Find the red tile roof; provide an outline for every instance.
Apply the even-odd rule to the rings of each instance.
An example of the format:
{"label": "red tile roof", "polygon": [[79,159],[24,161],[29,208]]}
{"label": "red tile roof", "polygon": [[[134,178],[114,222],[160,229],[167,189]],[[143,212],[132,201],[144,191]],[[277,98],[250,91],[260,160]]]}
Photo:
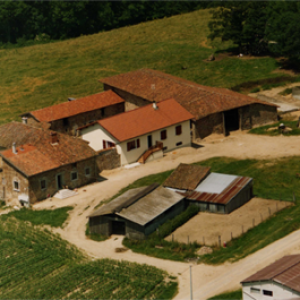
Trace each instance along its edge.
{"label": "red tile roof", "polygon": [[148,105],[123,113],[104,119],[97,121],[101,126],[120,142],[133,138],[164,128],[189,120],[194,116],[187,111],[177,102],[173,99],[169,99],[157,103],[157,109],[154,109],[152,104]]}
{"label": "red tile roof", "polygon": [[66,102],[34,111],[29,113],[36,119],[41,122],[49,122],[77,115],[82,113],[99,109],[112,105],[124,102],[125,101],[112,91],[108,91],[88,96],[78,99],[71,101]]}
{"label": "red tile roof", "polygon": [[242,281],[241,283],[255,282],[260,281],[272,281],[277,282],[294,290],[300,293],[300,255],[291,255],[283,257],[277,261],[266,267],[254,274]]}
{"label": "red tile roof", "polygon": [[[147,69],[142,69],[135,71],[106,78],[99,80],[103,83],[122,90],[134,95],[138,96],[151,102],[154,100],[158,102],[165,99],[173,98],[177,101],[188,111],[193,114],[196,119],[199,119],[211,114],[236,108],[256,103],[259,103],[270,106],[276,107],[278,106],[223,88],[209,87],[205,86],[155,70]],[[155,84],[155,91],[151,88]]]}
{"label": "red tile roof", "polygon": [[[50,134],[52,131],[33,127],[17,122],[13,122],[0,126],[0,147],[9,149],[0,152],[0,155],[28,177],[34,175],[66,165],[94,157],[96,153],[90,148],[86,142],[78,138],[68,136],[68,135],[57,133],[58,139],[58,143],[54,145],[50,141]],[[14,141],[17,146],[17,154],[13,154],[11,147]]]}
{"label": "red tile roof", "polygon": [[252,179],[247,177],[237,177],[232,183],[225,188],[222,192],[218,194],[214,193],[201,192],[195,191],[188,191],[184,193],[179,192],[181,193],[180,194],[185,196],[187,199],[201,202],[214,203],[223,204],[225,205],[243,189]]}

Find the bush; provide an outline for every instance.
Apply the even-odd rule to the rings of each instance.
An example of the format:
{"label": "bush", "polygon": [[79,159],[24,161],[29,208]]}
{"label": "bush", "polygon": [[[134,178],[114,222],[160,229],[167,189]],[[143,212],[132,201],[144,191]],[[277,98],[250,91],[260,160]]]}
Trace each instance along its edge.
{"label": "bush", "polygon": [[252,93],[256,93],[260,91],[260,88],[257,87],[253,89],[249,92]]}

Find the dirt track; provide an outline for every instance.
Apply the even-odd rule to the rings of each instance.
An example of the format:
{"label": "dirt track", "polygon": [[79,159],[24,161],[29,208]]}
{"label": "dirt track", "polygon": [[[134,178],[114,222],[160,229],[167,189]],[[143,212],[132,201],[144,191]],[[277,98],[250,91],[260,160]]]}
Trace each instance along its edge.
{"label": "dirt track", "polygon": [[[121,246],[121,238],[116,239],[112,238],[102,243],[87,240],[85,236],[85,226],[87,222],[87,217],[99,202],[110,197],[122,188],[141,177],[175,168],[181,162],[190,163],[203,160],[211,157],[222,156],[234,157],[239,159],[250,158],[277,158],[287,156],[300,155],[300,137],[271,137],[250,135],[243,132],[237,132],[226,138],[219,136],[211,136],[202,143],[203,147],[198,149],[190,148],[183,148],[166,156],[162,159],[129,170],[119,169],[102,173],[108,180],[85,187],[86,193],[79,189],[79,195],[63,200],[56,199],[43,201],[35,205],[35,209],[76,205],[64,229],[54,230],[60,233],[62,237],[86,252],[90,256],[99,258],[107,257],[145,263],[158,267],[178,276],[179,282],[179,292],[175,299],[189,299],[189,264],[163,260],[133,253],[129,250],[123,253],[115,253],[114,249]],[[236,263],[217,266],[198,265],[193,267],[194,299],[204,300],[218,293],[237,288],[239,287],[239,282],[254,272],[286,254],[300,251],[300,231],[297,231],[248,257]]]}

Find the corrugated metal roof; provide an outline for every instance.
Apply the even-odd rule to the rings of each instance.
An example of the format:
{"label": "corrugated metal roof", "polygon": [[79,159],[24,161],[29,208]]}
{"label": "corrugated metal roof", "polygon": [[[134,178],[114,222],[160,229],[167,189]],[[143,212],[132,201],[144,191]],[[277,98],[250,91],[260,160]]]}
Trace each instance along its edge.
{"label": "corrugated metal roof", "polygon": [[181,163],[172,173],[166,180],[163,184],[164,188],[165,187],[182,190],[194,190],[201,181],[208,175],[210,171],[210,167],[206,167],[198,165],[193,165],[185,164]]}
{"label": "corrugated metal roof", "polygon": [[238,176],[224,189],[223,189],[221,193],[211,193],[203,192],[191,191],[184,193],[180,193],[180,194],[185,196],[187,199],[196,201],[214,203],[222,204],[226,204],[235,196],[253,179],[251,178]]}
{"label": "corrugated metal roof", "polygon": [[223,190],[229,186],[232,182],[238,178],[238,176],[225,174],[215,173],[210,173],[195,189],[195,191],[199,192],[212,193],[220,194]]}
{"label": "corrugated metal roof", "polygon": [[114,209],[117,210],[115,214],[126,219],[143,226],[145,225],[160,215],[173,206],[181,201],[184,197],[175,192],[174,192],[162,187],[159,187],[138,200],[126,208],[120,210],[118,209],[122,203],[127,202],[130,197],[134,197],[138,193],[142,192],[145,187],[142,188],[134,189],[128,191],[101,208],[98,211],[88,217],[93,217],[102,215],[111,214],[113,213]]}
{"label": "corrugated metal roof", "polygon": [[272,281],[277,282],[294,290],[300,293],[300,255],[291,255],[283,257],[277,261],[266,267],[254,274],[242,281],[241,283],[245,283],[261,281]]}
{"label": "corrugated metal roof", "polygon": [[[156,70],[146,69],[138,70],[101,79],[100,81],[105,84],[118,88],[131,94],[138,96],[151,102],[156,101],[158,102],[169,98],[173,98],[177,101],[188,111],[193,114],[196,119],[202,118],[211,114],[228,110],[256,103],[259,103],[268,106],[278,107],[276,105],[229,90],[228,89],[205,86],[177,77]],[[156,86],[154,91],[151,86]]]}

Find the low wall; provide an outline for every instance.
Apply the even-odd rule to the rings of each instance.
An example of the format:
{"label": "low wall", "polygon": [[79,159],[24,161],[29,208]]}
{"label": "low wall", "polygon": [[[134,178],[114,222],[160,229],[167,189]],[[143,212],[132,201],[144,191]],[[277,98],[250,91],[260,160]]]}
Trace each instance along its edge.
{"label": "low wall", "polygon": [[120,167],[121,165],[120,155],[117,152],[116,148],[108,148],[110,149],[105,149],[98,152],[97,155],[96,160],[96,164],[100,173],[102,171],[105,170],[111,170]]}

